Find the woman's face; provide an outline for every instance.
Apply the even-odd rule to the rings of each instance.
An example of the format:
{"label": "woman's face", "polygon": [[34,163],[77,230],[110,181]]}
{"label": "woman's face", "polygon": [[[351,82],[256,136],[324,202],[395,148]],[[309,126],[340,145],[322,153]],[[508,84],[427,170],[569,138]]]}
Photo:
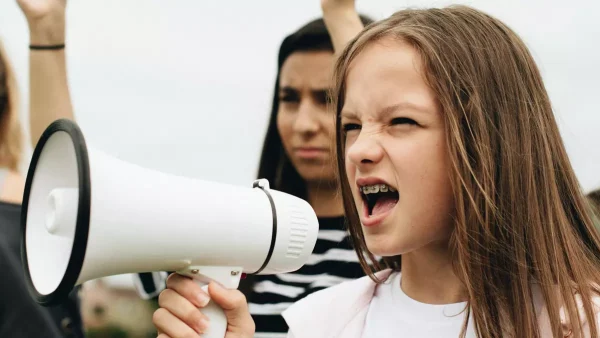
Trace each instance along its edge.
{"label": "woman's face", "polygon": [[277,114],[277,126],[285,150],[292,163],[300,175],[307,183],[316,182],[335,182],[334,159],[331,149],[334,132],[335,118],[327,109],[327,92],[332,85],[331,78],[334,59],[332,53],[327,51],[299,51],[291,54],[283,64],[280,74],[279,108]]}
{"label": "woman's face", "polygon": [[449,177],[450,171],[442,112],[432,91],[425,82],[421,68],[420,56],[409,44],[390,39],[384,39],[371,44],[358,55],[349,68],[344,106],[341,113],[342,127],[346,132],[345,155],[345,168],[368,248],[375,255],[390,256],[408,253],[427,246],[447,243],[452,228],[453,196]]}

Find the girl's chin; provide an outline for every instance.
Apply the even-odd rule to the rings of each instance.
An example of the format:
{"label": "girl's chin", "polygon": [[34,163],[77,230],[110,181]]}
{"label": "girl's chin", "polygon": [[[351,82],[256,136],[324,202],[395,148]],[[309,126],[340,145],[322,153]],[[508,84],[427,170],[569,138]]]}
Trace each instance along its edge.
{"label": "girl's chin", "polygon": [[[401,255],[405,250],[396,244],[389,242],[389,236],[365,235],[365,243],[366,241],[368,251],[374,255],[380,257],[391,257]],[[388,238],[381,238],[386,237]]]}

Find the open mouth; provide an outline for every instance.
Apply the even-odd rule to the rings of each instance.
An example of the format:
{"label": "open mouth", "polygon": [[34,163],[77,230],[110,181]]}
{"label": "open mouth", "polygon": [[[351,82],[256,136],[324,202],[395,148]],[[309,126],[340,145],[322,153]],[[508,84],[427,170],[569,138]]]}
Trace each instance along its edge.
{"label": "open mouth", "polygon": [[392,209],[397,203],[399,199],[399,194],[397,189],[386,184],[374,184],[370,185],[361,186],[360,189],[361,196],[365,205],[369,216],[374,216],[386,213]]}

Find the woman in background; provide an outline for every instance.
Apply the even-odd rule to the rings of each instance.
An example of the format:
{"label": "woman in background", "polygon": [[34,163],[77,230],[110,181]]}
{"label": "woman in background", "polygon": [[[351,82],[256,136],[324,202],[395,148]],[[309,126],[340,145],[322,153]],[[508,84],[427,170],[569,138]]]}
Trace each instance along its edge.
{"label": "woman in background", "polygon": [[[255,337],[273,337],[272,333],[278,333],[283,337],[288,328],[281,314],[291,304],[316,291],[364,276],[357,256],[352,247],[345,229],[343,207],[335,170],[333,143],[335,132],[335,120],[328,107],[335,58],[333,45],[323,19],[315,19],[284,39],[280,47],[278,58],[278,73],[276,79],[271,114],[259,166],[258,177],[269,179],[273,188],[307,200],[318,215],[320,228],[315,248],[307,263],[295,272],[276,275],[250,276],[241,283],[241,289],[247,297],[251,313],[257,328]],[[371,22],[367,17],[361,17],[364,24]]]}

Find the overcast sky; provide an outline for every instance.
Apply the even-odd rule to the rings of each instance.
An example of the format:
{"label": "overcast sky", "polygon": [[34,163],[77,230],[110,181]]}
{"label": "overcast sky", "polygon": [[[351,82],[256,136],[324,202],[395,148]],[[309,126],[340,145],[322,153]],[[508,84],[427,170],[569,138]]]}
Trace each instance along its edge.
{"label": "overcast sky", "polygon": [[[67,44],[69,77],[77,118],[89,143],[115,156],[148,167],[175,174],[249,186],[254,178],[269,113],[276,68],[276,53],[283,37],[320,13],[319,0],[204,1],[184,0],[68,0]],[[497,16],[518,32],[530,47],[543,73],[570,156],[582,185],[587,190],[600,186],[600,112],[597,104],[600,93],[600,2],[589,0],[555,1],[474,0],[453,2],[469,4]],[[24,18],[14,0],[2,0],[0,4],[0,35],[17,70],[23,102],[27,103],[27,55],[28,33]],[[358,0],[358,8],[378,20],[403,7],[444,6],[450,1],[426,1]]]}

